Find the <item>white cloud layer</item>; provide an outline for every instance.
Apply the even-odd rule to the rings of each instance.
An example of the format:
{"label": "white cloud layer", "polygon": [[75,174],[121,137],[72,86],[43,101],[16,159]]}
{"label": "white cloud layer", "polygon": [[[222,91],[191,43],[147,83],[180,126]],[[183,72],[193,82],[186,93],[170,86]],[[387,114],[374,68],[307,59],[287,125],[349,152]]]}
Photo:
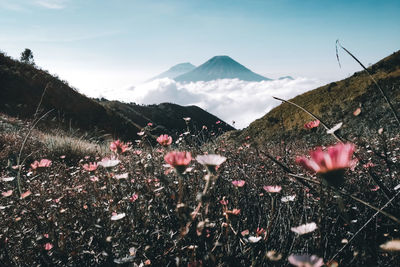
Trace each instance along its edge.
{"label": "white cloud layer", "polygon": [[119,100],[125,102],[134,102],[140,104],[158,104],[164,102],[169,102],[184,105],[196,105],[204,109],[231,124],[235,121],[235,128],[245,128],[254,120],[261,117],[274,107],[281,103],[271,97],[276,96],[285,99],[289,99],[295,96],[320,86],[321,82],[313,79],[303,78],[256,82],[249,82],[236,79],[227,79],[204,82],[199,82],[182,84],[168,78],[160,79],[122,90],[110,90],[90,95],[93,97],[103,97],[110,100]]}

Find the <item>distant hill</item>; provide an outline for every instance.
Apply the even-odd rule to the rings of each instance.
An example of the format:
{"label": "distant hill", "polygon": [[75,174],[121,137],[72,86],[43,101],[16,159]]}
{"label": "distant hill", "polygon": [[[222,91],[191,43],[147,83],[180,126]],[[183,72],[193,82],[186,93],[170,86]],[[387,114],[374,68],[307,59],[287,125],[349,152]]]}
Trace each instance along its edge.
{"label": "distant hill", "polygon": [[165,133],[173,134],[172,135],[186,131],[187,126],[183,118],[191,118],[189,124],[191,129],[197,130],[201,130],[203,126],[206,126],[209,131],[221,131],[223,132],[233,130],[235,129],[215,116],[196,106],[182,106],[171,103],[163,103],[156,105],[139,105],[123,103],[116,101],[108,101],[104,100],[99,102],[104,106],[117,112],[123,116],[141,125],[145,125],[149,122],[153,122],[155,124],[152,132],[157,135]]}
{"label": "distant hill", "polygon": [[177,105],[165,104],[146,106],[141,106],[133,104],[127,104],[116,101],[97,100],[88,98],[69,86],[67,82],[61,80],[34,66],[17,61],[0,53],[0,112],[22,118],[32,118],[36,111],[37,105],[41,101],[40,114],[51,111],[46,121],[54,121],[61,126],[78,128],[84,130],[99,130],[117,137],[128,139],[138,138],[137,133],[150,122],[158,129],[163,130],[155,133],[170,133],[186,131],[186,125],[182,117],[192,117],[191,124],[217,129],[216,122],[221,121],[218,125],[218,131],[223,132],[234,128],[209,113],[197,107],[185,107]]}
{"label": "distant hill", "polygon": [[232,79],[236,78],[240,80],[249,81],[255,81],[272,80],[262,76],[253,72],[228,56],[215,56],[203,64],[196,68],[192,70],[175,78],[176,81],[181,82],[187,82],[208,81],[220,79]]}
{"label": "distant hill", "polygon": [[[397,123],[382,96],[365,71],[359,71],[350,77],[340,81],[331,83],[295,97],[291,101],[305,108],[318,116],[332,127],[339,122],[343,122],[343,127],[338,131],[345,137],[350,138],[372,135],[376,136],[378,129],[382,127],[389,132],[398,132]],[[304,128],[305,123],[313,120],[308,114],[289,104],[283,103],[270,111],[266,115],[250,124],[247,128],[237,134],[240,140],[250,135],[252,140],[261,145],[273,140],[294,140],[298,137],[307,137],[315,136],[319,138],[326,136],[321,126],[315,129],[322,134],[316,134]],[[369,67],[369,71],[389,97],[396,110],[400,114],[400,50]],[[361,112],[357,117],[352,113],[360,106]]]}
{"label": "distant hill", "polygon": [[157,79],[166,78],[174,79],[175,78],[196,68],[196,66],[192,65],[192,64],[188,62],[186,63],[181,63],[176,65],[172,67],[166,71],[150,79],[149,80],[149,81]]}

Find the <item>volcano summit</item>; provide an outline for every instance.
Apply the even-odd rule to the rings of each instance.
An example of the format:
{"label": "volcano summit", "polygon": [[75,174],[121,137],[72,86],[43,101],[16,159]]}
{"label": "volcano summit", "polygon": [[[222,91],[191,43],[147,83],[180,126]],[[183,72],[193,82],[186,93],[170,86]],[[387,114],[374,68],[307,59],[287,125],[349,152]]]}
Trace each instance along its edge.
{"label": "volcano summit", "polygon": [[262,76],[253,72],[228,56],[222,55],[224,56],[216,56],[212,58],[198,67],[188,72],[178,76],[174,80],[178,82],[187,82],[208,81],[220,79],[237,79],[245,81],[255,81],[272,80]]}

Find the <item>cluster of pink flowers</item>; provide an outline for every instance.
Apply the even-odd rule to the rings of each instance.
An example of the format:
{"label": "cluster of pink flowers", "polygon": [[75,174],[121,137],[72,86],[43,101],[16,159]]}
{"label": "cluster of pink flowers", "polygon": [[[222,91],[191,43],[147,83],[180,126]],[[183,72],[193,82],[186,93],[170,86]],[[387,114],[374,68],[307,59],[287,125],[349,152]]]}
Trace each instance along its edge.
{"label": "cluster of pink flowers", "polygon": [[52,163],[52,161],[47,159],[40,159],[42,160],[38,161],[35,160],[31,165],[32,170],[38,170],[38,169],[50,167]]}

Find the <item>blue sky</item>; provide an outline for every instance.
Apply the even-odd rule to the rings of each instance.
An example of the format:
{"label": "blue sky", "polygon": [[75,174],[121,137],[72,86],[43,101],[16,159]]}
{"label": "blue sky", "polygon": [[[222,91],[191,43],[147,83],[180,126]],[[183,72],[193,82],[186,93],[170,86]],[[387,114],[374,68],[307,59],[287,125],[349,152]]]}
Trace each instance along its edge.
{"label": "blue sky", "polygon": [[184,0],[142,0],[0,0],[0,49],[16,59],[25,48],[31,48],[37,65],[58,75],[80,90],[116,89],[135,84],[159,73],[178,63],[189,62],[198,65],[215,55],[228,55],[258,73],[271,78],[287,75],[316,78],[326,81],[341,79],[358,70],[359,66],[342,53],[342,70],[338,66],[335,55],[335,42],[337,38],[366,64],[373,63],[400,48],[400,0],[329,1],[325,0]]}

